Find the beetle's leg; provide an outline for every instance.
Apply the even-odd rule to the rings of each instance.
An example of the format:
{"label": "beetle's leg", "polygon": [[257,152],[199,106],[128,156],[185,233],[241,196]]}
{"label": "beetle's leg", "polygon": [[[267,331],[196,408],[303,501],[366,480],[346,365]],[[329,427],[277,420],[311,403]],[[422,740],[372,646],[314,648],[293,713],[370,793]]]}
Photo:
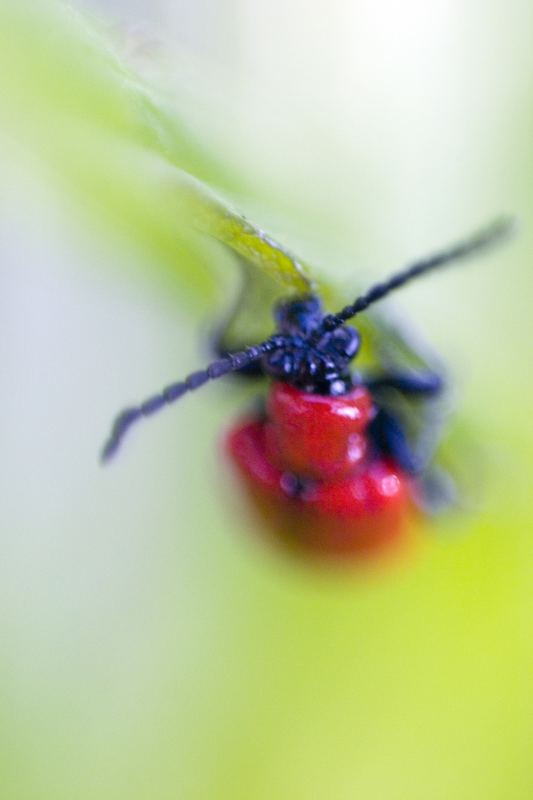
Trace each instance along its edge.
{"label": "beetle's leg", "polygon": [[[369,436],[376,453],[386,455],[392,458],[402,470],[416,478],[413,488],[413,500],[425,513],[436,514],[457,502],[457,488],[451,476],[445,471],[431,463],[435,451],[440,439],[441,432],[446,415],[437,409],[431,410],[427,403],[425,418],[415,443],[411,443],[398,417],[387,409],[378,406],[376,415],[369,427]],[[412,394],[424,395],[422,381]],[[429,390],[426,396],[432,394]]]}
{"label": "beetle's leg", "polygon": [[[457,503],[458,491],[454,480],[448,472],[432,462],[450,412],[450,396],[444,390],[447,385],[445,365],[426,343],[402,323],[390,328],[388,342],[401,342],[384,360],[392,364],[390,368],[366,377],[365,384],[373,394],[378,410],[384,406],[389,417],[393,417],[395,423],[389,423],[388,432],[383,431],[384,424],[381,418],[376,421],[376,451],[385,437],[389,448],[388,452],[403,468],[416,477],[412,487],[414,503],[426,514],[436,514]],[[405,342],[410,356],[418,362],[409,368],[395,369],[394,361],[403,357],[402,347]],[[416,431],[407,436],[405,427],[401,424],[402,410],[407,414],[416,413],[417,417]]]}
{"label": "beetle's leg", "polygon": [[425,403],[416,411],[420,424],[415,443],[411,444],[401,423],[402,415],[395,412],[399,398],[394,395],[429,401],[442,393],[444,382],[437,372],[427,370],[389,372],[366,378],[364,382],[374,398],[378,409],[371,433],[374,437],[377,447],[393,456],[409,473],[420,473],[430,462],[439,440],[445,416],[441,404]]}
{"label": "beetle's leg", "polygon": [[419,431],[416,437],[416,443],[410,444],[400,420],[401,416],[394,412],[398,398],[394,399],[395,394],[416,400],[431,400],[442,393],[444,386],[443,380],[437,372],[427,370],[390,372],[367,378],[364,382],[374,398],[379,411],[375,423],[375,440],[401,463],[405,463],[408,472],[412,473],[421,472],[430,462],[439,440],[445,416],[441,404],[423,403],[417,412],[420,423]]}
{"label": "beetle's leg", "polygon": [[382,389],[392,389],[404,394],[413,396],[430,397],[438,395],[442,392],[444,384],[443,379],[436,373],[427,370],[418,372],[411,371],[407,372],[388,373],[369,378],[365,380],[365,384],[369,389],[371,393],[378,393]]}
{"label": "beetle's leg", "polygon": [[[243,265],[242,272],[242,282],[235,299],[223,318],[217,322],[209,335],[208,342],[212,354],[217,358],[227,358],[232,352],[243,350],[249,344],[238,341],[234,342],[228,342],[228,332],[236,318],[250,290],[251,280],[249,270]],[[234,375],[250,378],[259,378],[265,374],[259,361],[248,364],[234,372]]]}
{"label": "beetle's leg", "polygon": [[420,474],[425,465],[424,460],[415,454],[403,427],[394,415],[382,408],[378,408],[376,415],[370,424],[368,432],[373,446],[377,453],[391,457],[406,473],[413,475]]}
{"label": "beetle's leg", "polygon": [[450,474],[441,468],[428,466],[433,453],[433,446],[428,447],[425,451],[423,447],[416,452],[409,442],[404,430],[396,417],[383,409],[379,409],[369,428],[369,435],[376,452],[391,457],[403,471],[416,478],[413,488],[413,499],[417,506],[426,514],[438,514],[456,503],[458,494],[456,486]]}

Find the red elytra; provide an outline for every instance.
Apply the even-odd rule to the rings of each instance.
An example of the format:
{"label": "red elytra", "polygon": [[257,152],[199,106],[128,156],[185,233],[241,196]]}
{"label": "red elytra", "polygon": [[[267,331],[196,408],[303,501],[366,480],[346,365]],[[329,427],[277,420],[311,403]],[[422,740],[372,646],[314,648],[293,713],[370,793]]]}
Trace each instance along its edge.
{"label": "red elytra", "polygon": [[[410,479],[390,459],[372,458],[366,450],[365,430],[372,416],[372,401],[367,389],[359,388],[340,398],[309,394],[285,384],[274,383],[268,401],[266,419],[248,419],[237,424],[227,437],[227,450],[245,483],[249,497],[272,534],[289,549],[322,555],[364,554],[373,552],[397,540],[405,530],[409,520],[411,505]],[[350,453],[349,437],[361,437],[365,443],[360,456],[354,458]],[[303,490],[295,496],[287,479],[288,474],[306,479]],[[347,411],[342,414],[343,400]]]}
{"label": "red elytra", "polygon": [[367,441],[364,434],[370,420],[372,411],[372,399],[367,389],[360,385],[347,394],[335,397],[304,392],[288,384],[274,382],[269,395],[267,405],[266,444],[269,458],[283,470],[292,472],[301,477],[328,481],[340,479],[352,474],[365,458],[367,451]]}

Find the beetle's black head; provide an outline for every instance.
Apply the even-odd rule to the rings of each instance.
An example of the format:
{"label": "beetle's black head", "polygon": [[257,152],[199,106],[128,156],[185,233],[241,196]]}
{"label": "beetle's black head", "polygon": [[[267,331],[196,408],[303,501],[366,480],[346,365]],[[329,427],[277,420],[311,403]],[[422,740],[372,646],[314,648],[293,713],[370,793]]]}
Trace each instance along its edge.
{"label": "beetle's black head", "polygon": [[275,379],[290,383],[310,392],[325,394],[342,394],[352,386],[348,367],[352,359],[356,356],[360,346],[360,335],[354,328],[343,325],[330,332],[319,332],[324,315],[319,297],[312,295],[292,299],[279,304],[276,308],[274,314],[279,334],[279,346],[263,358],[263,368],[266,373]]}
{"label": "beetle's black head", "polygon": [[319,298],[315,295],[308,295],[279,303],[274,310],[274,317],[278,327],[278,331],[283,334],[307,337],[318,328],[323,318],[322,306]]}

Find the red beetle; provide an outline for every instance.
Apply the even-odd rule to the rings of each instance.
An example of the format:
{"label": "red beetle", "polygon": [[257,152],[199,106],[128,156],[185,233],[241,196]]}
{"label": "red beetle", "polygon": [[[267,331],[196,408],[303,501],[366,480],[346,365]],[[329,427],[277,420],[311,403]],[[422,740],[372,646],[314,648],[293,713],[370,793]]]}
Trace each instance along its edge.
{"label": "red beetle", "polygon": [[233,428],[227,438],[227,449],[247,486],[250,497],[263,518],[268,520],[268,531],[290,549],[322,554],[342,554],[350,551],[371,552],[396,539],[404,530],[410,508],[410,477],[392,458],[373,453],[369,443],[368,428],[375,411],[369,391],[361,385],[342,397],[316,395],[277,381],[271,388],[266,419],[248,418]]}
{"label": "red beetle", "polygon": [[273,380],[264,410],[240,422],[227,437],[227,449],[247,487],[248,492],[274,532],[293,548],[322,553],[368,552],[395,538],[407,527],[415,501],[429,485],[429,469],[435,445],[434,420],[422,424],[417,444],[411,441],[400,406],[409,399],[428,400],[441,393],[443,381],[435,369],[386,370],[366,377],[351,371],[350,366],[360,349],[360,332],[346,323],[378,301],[415,278],[488,247],[509,231],[509,223],[501,220],[470,239],[412,265],[375,286],[336,314],[324,314],[319,298],[313,294],[290,299],[275,308],[276,333],[263,342],[231,354],[226,353],[207,367],[170,386],[137,406],[126,409],[117,417],[101,457],[106,461],[114,454],[131,425],[208,382],[233,372],[250,372],[252,367]]}

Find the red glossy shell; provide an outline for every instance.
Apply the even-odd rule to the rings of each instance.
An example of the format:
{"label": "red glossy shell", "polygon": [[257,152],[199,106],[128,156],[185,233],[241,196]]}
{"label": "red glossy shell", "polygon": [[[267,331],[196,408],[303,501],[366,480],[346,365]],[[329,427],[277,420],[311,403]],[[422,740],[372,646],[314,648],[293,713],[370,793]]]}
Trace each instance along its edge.
{"label": "red glossy shell", "polygon": [[293,550],[330,556],[350,553],[369,553],[397,539],[406,526],[410,504],[409,480],[391,461],[379,459],[372,462],[352,476],[343,480],[315,483],[306,488],[302,496],[295,498],[288,495],[284,489],[284,472],[269,458],[264,422],[252,420],[240,424],[231,431],[227,439],[227,450],[247,485],[250,497],[263,520],[277,539]]}
{"label": "red glossy shell", "polygon": [[342,479],[354,473],[363,462],[367,454],[367,441],[365,433],[373,411],[372,398],[365,387],[357,387],[347,394],[337,397],[307,393],[285,383],[273,383],[267,405],[266,445],[269,459],[283,470],[292,472],[303,477],[329,481]]}

